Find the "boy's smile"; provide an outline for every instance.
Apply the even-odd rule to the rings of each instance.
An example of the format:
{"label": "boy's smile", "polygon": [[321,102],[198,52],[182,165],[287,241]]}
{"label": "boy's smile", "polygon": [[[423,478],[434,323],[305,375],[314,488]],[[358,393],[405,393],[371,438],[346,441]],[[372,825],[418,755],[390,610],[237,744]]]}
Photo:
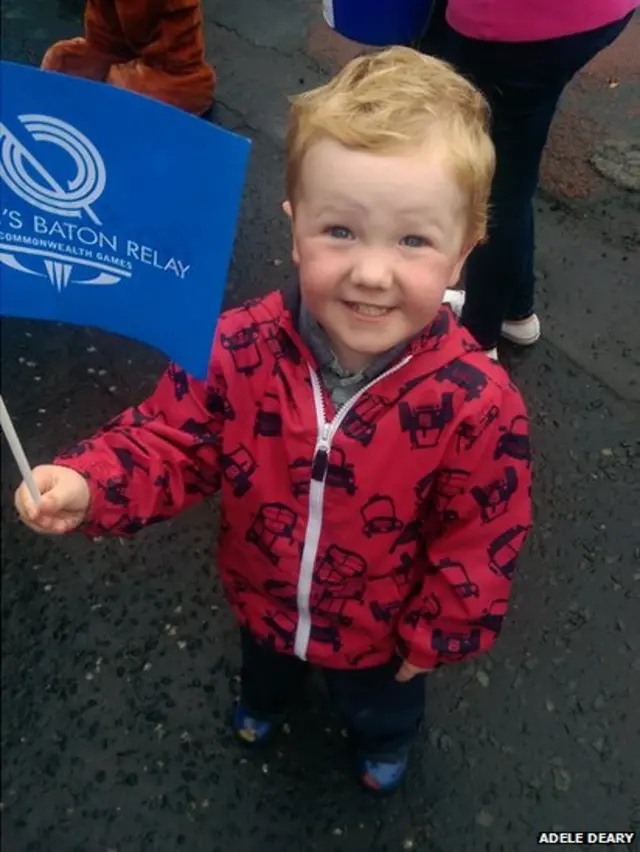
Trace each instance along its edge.
{"label": "boy's smile", "polygon": [[284,205],[292,220],[294,261],[298,264],[302,296],[309,310],[322,325],[343,368],[357,373],[381,354],[410,338],[436,317],[445,289],[456,283],[469,248],[464,245],[467,223],[466,198],[448,169],[444,145],[433,144],[419,151],[390,155],[352,150],[328,138],[313,145],[303,160],[295,205]]}

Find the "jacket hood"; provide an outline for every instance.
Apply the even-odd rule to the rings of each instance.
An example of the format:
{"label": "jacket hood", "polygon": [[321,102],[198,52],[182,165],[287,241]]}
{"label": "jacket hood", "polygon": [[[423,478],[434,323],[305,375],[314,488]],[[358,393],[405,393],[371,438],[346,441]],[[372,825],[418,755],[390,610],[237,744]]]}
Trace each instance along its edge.
{"label": "jacket hood", "polygon": [[[432,356],[434,370],[455,361],[472,352],[480,352],[481,348],[469,333],[459,325],[455,316],[448,305],[443,305],[434,319],[409,341],[393,362],[395,364],[409,357]],[[299,286],[292,286],[285,289],[272,292],[263,298],[257,298],[244,303],[241,309],[248,310],[255,322],[258,332],[266,339],[272,338],[277,334],[284,333],[311,365],[317,367],[316,360],[303,341],[299,333],[298,319],[300,315],[301,295]]]}

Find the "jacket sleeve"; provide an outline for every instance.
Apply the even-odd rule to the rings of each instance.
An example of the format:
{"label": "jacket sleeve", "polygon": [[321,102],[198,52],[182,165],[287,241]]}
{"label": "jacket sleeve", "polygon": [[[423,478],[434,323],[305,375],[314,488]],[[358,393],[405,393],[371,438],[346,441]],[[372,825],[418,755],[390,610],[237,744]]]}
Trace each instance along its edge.
{"label": "jacket sleeve", "polygon": [[516,559],[531,527],[531,461],[527,415],[521,397],[514,387],[494,395],[494,401],[483,402],[459,424],[432,483],[426,503],[423,507],[426,532],[426,569],[415,594],[409,600],[399,622],[399,653],[409,662],[423,669],[431,669],[443,663],[458,661],[489,649],[499,633],[507,606]]}
{"label": "jacket sleeve", "polygon": [[83,441],[58,456],[54,463],[72,468],[84,476],[90,486],[91,502],[88,516],[83,529],[90,536],[131,536],[148,525],[170,518],[218,490],[220,483],[219,459],[223,426],[227,411],[226,388],[224,377],[215,357],[215,350],[206,382],[194,379],[173,364],[166,371],[153,394],[144,402],[123,412],[91,438]]}

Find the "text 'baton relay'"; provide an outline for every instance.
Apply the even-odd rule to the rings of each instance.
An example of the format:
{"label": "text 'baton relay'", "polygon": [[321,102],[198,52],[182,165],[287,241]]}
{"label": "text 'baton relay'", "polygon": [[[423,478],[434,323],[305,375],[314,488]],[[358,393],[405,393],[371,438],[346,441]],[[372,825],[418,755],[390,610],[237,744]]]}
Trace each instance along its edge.
{"label": "text 'baton relay'", "polygon": [[164,104],[118,88],[3,61],[0,71],[0,315],[94,326],[131,337],[157,347],[191,374],[204,379],[228,274],[250,147],[250,141]]}

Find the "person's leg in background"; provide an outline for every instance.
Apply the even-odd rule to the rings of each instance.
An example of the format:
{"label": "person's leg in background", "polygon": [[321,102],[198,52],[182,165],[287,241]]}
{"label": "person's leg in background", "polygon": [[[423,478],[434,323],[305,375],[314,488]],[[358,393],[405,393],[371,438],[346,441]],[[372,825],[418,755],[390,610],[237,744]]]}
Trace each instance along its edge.
{"label": "person's leg in background", "polygon": [[333,704],[347,725],[356,750],[362,782],[371,789],[380,792],[390,792],[398,787],[405,774],[410,748],[419,732],[424,713],[426,676],[422,674],[405,683],[397,682],[395,677],[402,663],[399,658],[394,658],[386,665],[357,670],[325,670],[325,676]]}
{"label": "person's leg in background", "polygon": [[196,115],[204,115],[213,105],[216,76],[213,67],[205,60],[204,26],[201,0],[116,0],[119,20],[128,42],[133,46],[136,56],[133,61],[112,65],[106,81],[112,85],[151,97]]}
{"label": "person's leg in background", "polygon": [[306,665],[299,658],[290,655],[277,653],[270,647],[257,641],[255,637],[244,628],[241,632],[242,665],[241,674],[241,692],[234,718],[234,728],[237,736],[246,743],[256,745],[266,741],[276,726],[282,722],[286,709],[296,692],[300,689],[306,673]]}
{"label": "person's leg in background", "polygon": [[437,55],[439,47],[442,43],[447,26],[446,19],[446,14],[447,0],[433,0],[429,20],[426,29],[419,42],[418,49],[427,54]]}
{"label": "person's leg in background", "polygon": [[465,270],[466,296],[461,320],[486,350],[495,347],[502,330],[511,339],[520,342],[535,342],[540,331],[534,312],[534,222],[533,199],[537,186],[541,157],[557,105],[564,88],[581,68],[621,33],[630,17],[597,30],[542,42],[520,43],[485,42],[463,37],[445,25],[440,44],[428,43],[432,52],[453,64],[484,92],[492,108],[492,137],[496,146],[497,166],[491,197],[489,240],[472,253]]}
{"label": "person's leg in background", "polygon": [[466,299],[462,313],[462,321],[484,349],[491,349],[497,346],[504,320],[520,320],[530,317],[534,311],[534,220],[533,199],[537,187],[540,162],[551,124],[564,83],[520,80],[515,83],[506,62],[500,66],[486,64],[475,80],[488,97],[492,111],[492,136],[496,149],[496,171],[491,191],[488,240],[472,252],[465,270]]}
{"label": "person's leg in background", "polygon": [[212,107],[216,81],[215,70],[206,62],[203,17],[200,0],[85,0],[84,36],[57,42],[48,49],[42,61],[43,69],[99,81],[106,81],[112,85],[154,98],[197,115],[204,115]]}
{"label": "person's leg in background", "polygon": [[132,60],[135,55],[124,34],[118,18],[115,0],[86,0],[84,14],[84,36],[57,42],[47,50],[42,60],[41,67],[45,70],[53,71],[96,81],[104,81],[112,64]]}

